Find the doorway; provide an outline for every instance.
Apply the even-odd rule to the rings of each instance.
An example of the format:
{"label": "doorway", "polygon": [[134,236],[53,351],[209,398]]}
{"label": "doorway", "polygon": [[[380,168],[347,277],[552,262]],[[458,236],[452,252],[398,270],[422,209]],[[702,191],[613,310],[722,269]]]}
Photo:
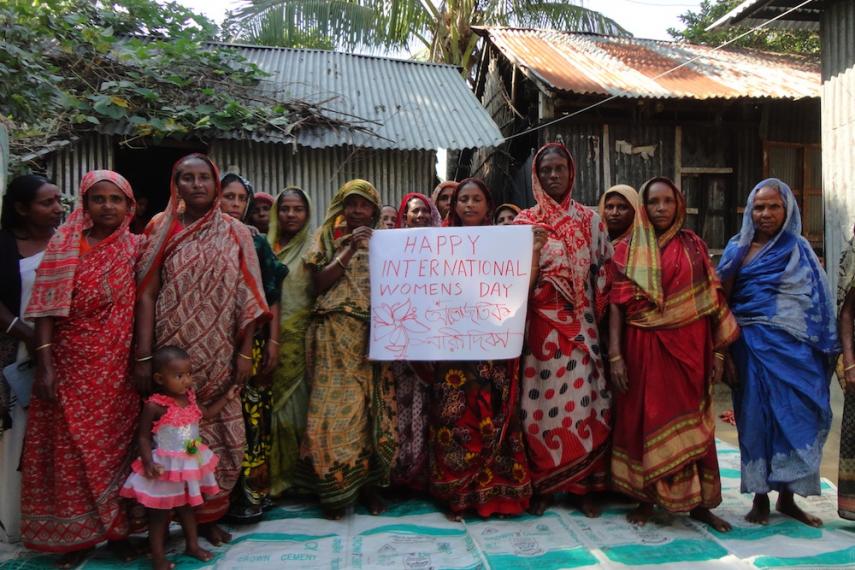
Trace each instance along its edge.
{"label": "doorway", "polygon": [[[687,218],[685,226],[699,235],[707,244],[710,256],[717,261],[723,252],[729,238],[734,233],[732,212],[734,211],[731,174],[729,169],[693,169],[697,172],[685,173],[686,168],[682,174],[681,185],[687,201]],[[720,170],[720,172],[708,172],[711,170]]]}

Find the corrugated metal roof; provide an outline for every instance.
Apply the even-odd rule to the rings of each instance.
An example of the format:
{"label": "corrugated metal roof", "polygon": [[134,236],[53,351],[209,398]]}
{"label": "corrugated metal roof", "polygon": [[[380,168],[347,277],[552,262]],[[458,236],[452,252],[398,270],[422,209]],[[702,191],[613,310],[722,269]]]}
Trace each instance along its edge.
{"label": "corrugated metal roof", "polygon": [[[745,27],[756,27],[789,10],[796,5],[790,0],[782,2],[774,0],[745,0],[707,28],[707,30],[719,29],[738,24]],[[765,28],[784,30],[800,30],[817,31],[821,28],[819,22],[822,10],[815,1],[785,16],[770,23]]]}
{"label": "corrugated metal roof", "polygon": [[[377,136],[361,133],[326,129],[300,130],[297,135],[297,143],[314,148],[348,145],[380,149],[414,150],[459,149],[496,145],[503,139],[500,131],[472,92],[456,67],[452,66],[320,50],[290,49],[253,46],[234,46],[244,57],[272,75],[265,83],[264,88],[277,92],[277,97],[300,99],[323,103],[332,117],[353,121],[355,117],[377,122],[381,125],[367,125]],[[265,136],[254,139],[263,142],[282,142],[281,136]]]}
{"label": "corrugated metal roof", "polygon": [[[539,83],[541,88],[582,94],[609,95],[631,98],[713,99],[758,98],[795,99],[820,96],[820,65],[816,58],[775,54],[753,50],[718,50],[693,44],[542,30],[503,28],[482,28],[475,31],[485,37],[510,61]],[[694,61],[667,75],[658,78],[664,72],[697,57]]]}

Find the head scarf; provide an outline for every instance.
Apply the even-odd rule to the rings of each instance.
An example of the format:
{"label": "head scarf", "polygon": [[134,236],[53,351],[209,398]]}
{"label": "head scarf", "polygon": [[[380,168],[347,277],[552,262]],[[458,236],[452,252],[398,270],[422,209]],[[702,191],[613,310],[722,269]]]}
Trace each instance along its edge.
{"label": "head scarf", "polygon": [[44,257],[37,271],[37,285],[34,289],[26,313],[28,319],[48,316],[67,317],[70,311],[75,274],[80,260],[80,250],[84,232],[93,227],[92,219],[84,207],[85,197],[94,185],[103,181],[110,182],[120,189],[127,199],[130,205],[119,227],[109,236],[100,242],[96,247],[103,247],[119,239],[130,238],[129,226],[134,216],[136,203],[130,183],[118,173],[107,170],[95,170],[87,173],[82,180],[76,206],[66,222],[57,231],[51,239],[45,251]]}
{"label": "head scarf", "polygon": [[496,208],[494,212],[493,219],[493,224],[496,225],[498,224],[498,217],[501,211],[505,209],[509,209],[515,212],[515,216],[521,212],[521,208],[513,203],[503,203]]}
{"label": "head scarf", "polygon": [[[801,216],[795,197],[788,185],[777,179],[771,178],[759,182],[748,196],[740,232],[729,240],[718,267],[719,274],[723,280],[736,279],[740,287],[733,287],[732,303],[739,325],[760,324],[777,328],[827,354],[835,354],[839,349],[834,301],[823,269],[810,244],[801,234]],[[752,214],[756,194],[765,187],[776,188],[785,204],[786,216],[782,228],[748,263],[742,264],[751,246],[756,232]]]}
{"label": "head scarf", "polygon": [[468,184],[472,183],[479,187],[484,194],[487,202],[487,211],[483,225],[492,225],[492,216],[494,209],[494,201],[490,190],[482,180],[477,178],[468,178],[458,182],[451,196],[449,211],[442,225],[453,227],[459,227],[464,225],[456,212],[456,207],[459,194],[461,189]]}
{"label": "head scarf", "polygon": [[[311,234],[311,213],[313,206],[307,194],[301,189],[295,186],[289,186],[282,190],[276,197],[271,215],[267,239],[280,261],[290,268],[293,263],[302,257],[305,244]],[[279,227],[278,208],[283,197],[291,193],[296,193],[300,195],[307,206],[307,220],[297,234],[291,238],[287,244],[278,251],[279,245]]]}
{"label": "head scarf", "polygon": [[342,185],[330,203],[324,222],[316,233],[308,261],[311,265],[320,266],[325,265],[332,261],[336,239],[342,236],[346,228],[346,221],[343,214],[345,201],[349,196],[360,196],[373,204],[375,208],[372,226],[376,226],[380,215],[381,202],[379,194],[375,188],[370,182],[360,179],[354,179]]}
{"label": "head scarf", "polygon": [[455,189],[457,186],[457,182],[453,180],[448,180],[442,182],[435,187],[431,195],[431,199],[435,205],[436,205],[441,194],[447,189]]}
{"label": "head scarf", "polygon": [[430,227],[439,227],[442,222],[440,215],[433,201],[420,193],[413,192],[405,195],[402,200],[398,209],[396,224],[395,228],[406,228],[406,221],[408,206],[409,202],[413,199],[419,199],[430,209]]}
{"label": "head scarf", "polygon": [[[664,304],[664,291],[662,285],[662,277],[660,249],[666,245],[682,228],[685,222],[686,210],[685,196],[670,179],[663,177],[654,177],[643,184],[639,192],[639,201],[630,235],[631,239],[627,256],[625,272],[627,278],[635,283],[651,300],[660,309]],[[652,185],[657,182],[665,184],[673,190],[677,205],[675,218],[670,228],[657,237],[656,232],[645,207],[647,196]]]}
{"label": "head scarf", "polygon": [[[632,186],[620,184],[611,187],[600,197],[598,209],[601,218],[605,218],[605,203],[609,196],[613,194],[618,194],[626,200],[635,213],[644,206],[640,202],[638,192]],[[615,239],[620,239],[630,234],[632,230],[632,225],[624,234]]]}
{"label": "head scarf", "polygon": [[170,198],[165,210],[153,218],[145,232],[149,239],[139,262],[137,272],[139,290],[145,288],[155,271],[159,271],[161,261],[170,238],[175,232],[175,225],[179,223],[179,214],[183,207],[183,202],[179,196],[176,178],[181,164],[191,159],[200,159],[210,167],[215,188],[215,198],[209,211],[203,216],[184,229],[197,229],[208,223],[214,216],[223,215],[220,209],[221,190],[219,169],[208,156],[200,153],[192,153],[178,160],[173,167],[170,180]]}
{"label": "head scarf", "polygon": [[258,192],[254,194],[254,202],[267,202],[272,206],[274,202],[274,198],[271,194],[264,192]]}
{"label": "head scarf", "polygon": [[[247,203],[240,219],[245,223],[247,222],[247,218],[253,207],[254,200],[257,200],[257,195],[255,194],[253,186],[247,179],[236,173],[230,172],[226,172],[220,179],[220,183],[221,189],[235,181],[239,182],[247,192]],[[226,180],[232,178],[235,180]]]}

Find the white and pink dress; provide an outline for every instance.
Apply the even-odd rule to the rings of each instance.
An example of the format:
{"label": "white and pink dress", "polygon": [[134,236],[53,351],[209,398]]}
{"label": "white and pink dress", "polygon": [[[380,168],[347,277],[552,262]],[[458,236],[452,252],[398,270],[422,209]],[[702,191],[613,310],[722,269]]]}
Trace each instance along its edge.
{"label": "white and pink dress", "polygon": [[182,407],[171,397],[161,394],[152,395],[147,401],[166,408],[165,412],[152,428],[154,447],[152,454],[154,463],[162,467],[163,471],[156,479],[146,477],[144,467],[140,457],[132,463],[132,473],[121,490],[121,496],[134,499],[145,507],[157,509],[169,509],[186,505],[197,506],[204,502],[203,495],[213,495],[219,492],[214,473],[219,458],[200,440],[198,422],[203,417],[196,403],[195,393],[191,390],[187,392],[187,405]]}

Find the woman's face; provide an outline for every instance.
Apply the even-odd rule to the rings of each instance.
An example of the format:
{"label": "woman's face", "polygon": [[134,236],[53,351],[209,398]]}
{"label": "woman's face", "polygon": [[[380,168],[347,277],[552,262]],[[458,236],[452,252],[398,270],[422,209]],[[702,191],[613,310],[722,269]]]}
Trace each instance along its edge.
{"label": "woman's face", "polygon": [[431,213],[430,209],[424,201],[419,198],[413,198],[407,203],[406,223],[406,227],[411,228],[422,227],[426,227],[430,226],[431,220]]}
{"label": "woman's face", "polygon": [[309,214],[308,209],[299,195],[292,193],[283,195],[280,199],[277,212],[280,236],[288,237],[292,237],[298,233],[307,223]]}
{"label": "woman's face", "polygon": [[453,187],[445,187],[440,193],[437,199],[435,204],[439,212],[441,218],[445,219],[447,215],[450,208],[450,202],[454,189]]}
{"label": "woman's face", "polygon": [[55,228],[60,224],[64,210],[61,203],[60,198],[61,193],[58,187],[48,182],[37,189],[34,199],[28,204],[16,203],[15,207],[19,216],[23,219],[25,224],[28,224],[40,229],[44,229]]}
{"label": "woman's face", "polygon": [[255,201],[248,217],[248,223],[258,229],[262,234],[266,234],[269,228],[270,216],[272,205],[266,201]]}
{"label": "woman's face", "polygon": [[755,198],[752,210],[752,218],[756,231],[757,237],[763,238],[768,240],[775,236],[782,228],[786,218],[786,208],[780,193],[777,189],[770,187],[763,187],[755,194]]}
{"label": "woman's face", "polygon": [[499,212],[496,218],[497,225],[512,225],[515,218],[517,214],[513,209],[507,208],[502,208]]}
{"label": "woman's face", "polygon": [[610,237],[614,238],[623,235],[633,224],[635,212],[629,202],[621,195],[613,192],[607,195],[604,205],[604,215],[605,221]]}
{"label": "woman's face", "polygon": [[182,162],[178,167],[177,180],[177,186],[179,195],[184,201],[188,209],[200,213],[208,211],[214,203],[216,196],[216,182],[210,165],[205,161],[199,158],[191,158]]}
{"label": "woman's face", "polygon": [[389,206],[385,206],[381,209],[380,224],[382,228],[391,229],[395,228],[397,215],[397,211],[393,207]]}
{"label": "woman's face", "polygon": [[223,188],[220,203],[221,210],[225,213],[238,220],[241,220],[246,210],[249,196],[246,188],[239,181],[235,180],[227,185]]}
{"label": "woman's face", "polygon": [[455,210],[457,215],[461,220],[464,226],[476,226],[483,225],[488,214],[489,206],[486,196],[479,186],[474,183],[466,183],[458,192]]}
{"label": "woman's face", "polygon": [[542,157],[538,165],[537,174],[541,186],[548,195],[555,201],[560,203],[564,198],[569,190],[570,180],[570,169],[568,160],[563,156],[556,153],[552,152]]}
{"label": "woman's face", "polygon": [[124,193],[113,183],[105,180],[96,183],[87,191],[84,202],[84,206],[90,217],[95,228],[106,233],[111,233],[121,225],[129,209],[129,202]]}
{"label": "woman's face", "polygon": [[348,228],[351,232],[358,227],[367,226],[371,226],[373,222],[375,213],[375,205],[370,201],[361,196],[353,194],[345,198],[343,212]]}
{"label": "woman's face", "polygon": [[665,232],[672,226],[675,220],[677,209],[677,200],[673,189],[669,185],[662,182],[655,182],[650,187],[647,193],[645,204],[648,216],[658,234]]}

